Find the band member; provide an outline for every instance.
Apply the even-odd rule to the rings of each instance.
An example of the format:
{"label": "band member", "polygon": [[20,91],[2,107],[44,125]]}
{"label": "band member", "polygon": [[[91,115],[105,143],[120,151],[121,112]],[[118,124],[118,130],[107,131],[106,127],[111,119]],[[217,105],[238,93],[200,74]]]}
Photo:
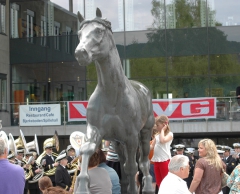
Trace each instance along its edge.
{"label": "band member", "polygon": [[195,148],[186,148],[185,153],[186,155],[192,158],[193,163],[194,167],[199,157],[193,154],[196,152]]}
{"label": "band member", "polygon": [[[230,175],[236,166],[237,165],[236,163],[236,159],[232,157],[232,155],[230,153],[231,147],[227,146],[222,146],[222,150],[224,151],[223,156],[223,160],[226,165],[226,172],[229,176]],[[230,190],[230,188],[229,187],[225,187],[224,189],[223,187],[223,194],[229,194]]]}
{"label": "band member", "polygon": [[[35,160],[37,159],[37,155],[36,150],[29,150],[29,153],[32,154],[33,158],[32,163],[31,161],[32,170],[34,177],[37,173],[38,174],[42,172],[42,168],[41,170],[38,165],[37,165]],[[34,182],[36,183],[29,183],[28,186],[30,194],[40,194],[40,190],[38,184],[38,182]]]}
{"label": "band member", "polygon": [[[58,166],[58,162],[54,162],[56,158],[53,154],[53,143],[52,138],[50,138],[44,141],[44,146],[43,146],[45,150],[46,154],[41,160],[41,163],[43,167],[45,172]],[[53,186],[56,186],[55,181],[55,174],[51,174],[53,175],[49,175],[50,180],[51,179]]]}
{"label": "band member", "polygon": [[75,149],[74,149],[71,145],[67,146],[66,152],[67,150],[67,155],[68,163],[71,163],[72,161],[75,157]]}
{"label": "band member", "polygon": [[[189,176],[187,177],[188,178],[182,179],[186,181],[188,188],[189,188],[193,179],[194,164],[192,158],[187,155],[187,156],[189,159],[189,165],[190,167],[189,172]],[[175,145],[174,147],[176,150],[176,154],[179,155],[184,155],[184,150],[185,146],[181,144],[177,144],[179,145]]]}
{"label": "band member", "polygon": [[56,186],[59,186],[68,191],[71,193],[73,191],[71,187],[71,178],[67,171],[66,166],[68,162],[67,158],[67,154],[65,150],[63,150],[59,155],[56,160],[56,162],[59,162],[59,164],[56,170],[55,176]]}
{"label": "band member", "polygon": [[7,157],[8,161],[13,164],[15,164],[15,154],[10,151],[9,155]]}
{"label": "band member", "polygon": [[235,153],[234,152],[233,156],[236,160],[237,164],[237,166],[240,162],[240,143],[234,143],[233,145]]}
{"label": "band member", "polygon": [[19,166],[23,167],[25,164],[23,161],[24,154],[24,150],[25,149],[21,148],[17,150],[17,154],[15,158],[15,164],[19,165]]}
{"label": "band member", "polygon": [[[20,147],[19,147],[17,151],[17,154],[15,158],[15,164],[20,166],[24,169],[25,173],[25,174],[29,173],[29,165],[25,164],[27,163],[23,161],[24,153],[24,148]],[[25,181],[24,194],[26,194],[28,193],[28,182],[27,180]]]}

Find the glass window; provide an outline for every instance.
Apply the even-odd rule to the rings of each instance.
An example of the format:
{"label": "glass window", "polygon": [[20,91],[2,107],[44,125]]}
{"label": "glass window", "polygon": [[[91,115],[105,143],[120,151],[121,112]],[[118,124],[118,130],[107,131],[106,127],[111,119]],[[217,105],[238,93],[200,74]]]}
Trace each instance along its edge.
{"label": "glass window", "polygon": [[1,112],[3,110],[7,110],[7,103],[6,105],[7,101],[7,76],[4,74],[0,74],[0,108]]}
{"label": "glass window", "polygon": [[0,33],[6,33],[6,0],[0,0]]}
{"label": "glass window", "polygon": [[239,30],[240,32],[240,26],[233,26],[225,27],[219,26],[217,27],[213,27],[208,29],[209,35],[209,50],[210,54],[226,54],[239,53],[240,47],[240,35]]}
{"label": "glass window", "polygon": [[71,36],[70,36],[72,31],[70,27],[66,26],[66,52],[69,53],[70,53],[70,40]]}
{"label": "glass window", "polygon": [[[210,55],[210,71],[212,75],[223,74],[229,74],[227,75],[233,74],[233,75],[239,72],[240,70],[240,63],[239,58],[240,58],[239,54],[218,54],[216,55]],[[232,78],[230,75],[229,79],[231,80]]]}
{"label": "glass window", "polygon": [[168,57],[168,75],[171,76],[189,76],[204,75],[208,74],[208,56],[206,55],[199,56],[197,55],[194,55],[190,56],[174,56]]}
{"label": "glass window", "polygon": [[222,97],[236,97],[236,89],[239,85],[240,87],[240,78],[238,75],[234,76],[222,76],[218,75],[220,76],[211,76],[211,96]]}
{"label": "glass window", "polygon": [[126,68],[126,74],[128,78],[133,78],[131,79],[139,78],[158,77],[166,77],[166,58],[164,57],[160,57],[158,58],[141,58],[127,59]]}
{"label": "glass window", "polygon": [[202,76],[196,76],[192,77],[190,76],[188,77],[170,77],[168,80],[168,92],[171,93],[172,93],[173,98],[183,98],[202,97],[207,97],[206,92],[209,88],[209,81],[208,77]]}
{"label": "glass window", "polygon": [[18,17],[19,13],[19,5],[15,3],[12,3],[11,6],[11,12],[10,10],[11,14],[11,38],[17,38],[19,37],[18,30],[18,21],[19,15]]}
{"label": "glass window", "polygon": [[166,3],[166,27],[167,29],[176,28],[186,28],[199,27],[203,27],[207,26],[206,21],[206,1],[202,0],[203,1],[192,1],[186,0],[182,1],[174,0],[167,0]]}
{"label": "glass window", "polygon": [[30,37],[33,37],[33,27],[34,13],[33,11],[27,9],[27,23],[26,21],[27,25],[27,41],[32,43],[33,41],[34,40]]}

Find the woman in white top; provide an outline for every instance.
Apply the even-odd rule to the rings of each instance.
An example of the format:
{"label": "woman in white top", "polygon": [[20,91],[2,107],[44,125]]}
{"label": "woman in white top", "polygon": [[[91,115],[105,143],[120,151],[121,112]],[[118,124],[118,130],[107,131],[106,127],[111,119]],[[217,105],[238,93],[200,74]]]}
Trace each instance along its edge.
{"label": "woman in white top", "polygon": [[169,125],[168,126],[169,121],[168,117],[164,115],[156,117],[155,122],[158,132],[155,136],[155,137],[150,147],[150,149],[154,149],[153,157],[152,157],[151,161],[154,162],[154,169],[156,181],[156,183],[159,189],[161,183],[164,178],[168,173],[168,165],[171,158],[170,146],[172,142],[173,138],[173,134],[170,130]]}

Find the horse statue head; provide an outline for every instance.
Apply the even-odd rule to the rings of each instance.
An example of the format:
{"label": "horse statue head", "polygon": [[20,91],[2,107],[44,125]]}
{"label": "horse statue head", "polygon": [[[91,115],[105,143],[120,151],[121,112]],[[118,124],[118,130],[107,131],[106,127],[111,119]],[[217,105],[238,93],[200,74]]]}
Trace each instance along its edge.
{"label": "horse statue head", "polygon": [[[80,28],[78,32],[78,37],[80,42],[75,51],[75,57],[79,63],[79,65],[85,66],[96,60],[100,58],[100,59],[106,57],[110,48],[109,39],[107,38],[109,33],[110,33],[112,37],[111,23],[106,19],[102,19],[102,14],[99,8],[97,8],[96,12],[96,16],[97,17],[92,20],[85,20],[82,15],[78,12],[78,19],[80,23]],[[114,45],[114,41],[113,44],[111,45]]]}

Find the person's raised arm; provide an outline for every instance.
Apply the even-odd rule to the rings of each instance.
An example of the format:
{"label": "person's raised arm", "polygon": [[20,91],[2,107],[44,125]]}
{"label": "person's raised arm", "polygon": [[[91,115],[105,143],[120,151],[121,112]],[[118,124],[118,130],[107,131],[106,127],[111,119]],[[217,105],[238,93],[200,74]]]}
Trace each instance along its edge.
{"label": "person's raised arm", "polygon": [[200,183],[204,172],[203,170],[199,168],[195,168],[194,176],[191,184],[189,190],[191,193],[195,192],[196,189]]}
{"label": "person's raised arm", "polygon": [[168,133],[165,137],[164,133],[165,131],[168,127],[168,125],[164,125],[164,126],[161,131],[159,136],[160,140],[159,138],[160,142],[160,143],[164,143],[168,142],[173,139],[173,137],[171,133]]}

